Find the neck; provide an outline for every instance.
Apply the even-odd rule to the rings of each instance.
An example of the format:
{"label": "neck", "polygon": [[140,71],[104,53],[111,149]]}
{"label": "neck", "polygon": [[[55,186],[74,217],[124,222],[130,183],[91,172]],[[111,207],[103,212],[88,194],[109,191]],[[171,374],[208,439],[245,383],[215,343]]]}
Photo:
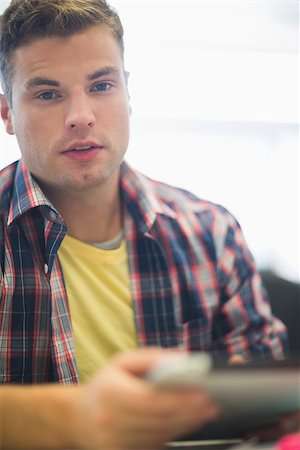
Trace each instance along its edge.
{"label": "neck", "polygon": [[119,190],[119,179],[111,189],[92,190],[66,193],[61,194],[48,189],[43,189],[45,193],[51,202],[60,213],[66,223],[69,235],[88,243],[103,242],[114,238],[122,228],[121,204]]}

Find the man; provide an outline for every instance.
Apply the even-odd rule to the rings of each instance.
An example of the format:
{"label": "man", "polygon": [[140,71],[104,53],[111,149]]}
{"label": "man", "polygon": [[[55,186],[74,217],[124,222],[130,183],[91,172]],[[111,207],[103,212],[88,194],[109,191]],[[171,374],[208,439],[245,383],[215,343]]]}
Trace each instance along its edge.
{"label": "man", "polygon": [[[190,351],[207,351],[227,359],[282,358],[284,354],[285,332],[283,325],[273,317],[254,263],[237,222],[224,208],[198,199],[191,194],[151,180],[130,168],[123,160],[128,145],[130,106],[123,57],[123,30],[118,15],[102,0],[13,0],[1,18],[1,77],[4,94],[1,98],[1,115],[8,133],[16,135],[23,159],[2,170],[0,185],[1,212],[0,245],[1,272],[0,305],[0,379],[2,383],[38,383],[55,382],[71,384],[89,380],[116,352],[149,346],[178,348]],[[186,410],[182,428],[170,426],[179,434],[209,419],[215,406],[207,400],[209,405],[194,423]],[[134,356],[134,369],[128,369],[128,373],[142,375],[152,360],[145,349]],[[112,377],[108,391],[114,387]],[[164,439],[171,434],[161,433]],[[110,365],[102,374],[110,371]]]}

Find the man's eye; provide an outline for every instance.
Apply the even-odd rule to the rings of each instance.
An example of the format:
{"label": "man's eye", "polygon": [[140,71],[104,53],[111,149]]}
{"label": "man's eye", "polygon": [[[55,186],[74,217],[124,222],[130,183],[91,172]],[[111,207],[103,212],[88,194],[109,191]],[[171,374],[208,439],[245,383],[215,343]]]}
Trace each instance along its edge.
{"label": "man's eye", "polygon": [[106,82],[100,82],[93,86],[92,90],[95,91],[106,91],[110,89],[111,88],[111,84]]}
{"label": "man's eye", "polygon": [[55,92],[51,91],[46,91],[48,92],[45,92],[39,95],[38,98],[42,100],[47,101],[52,100],[57,97],[57,94]]}

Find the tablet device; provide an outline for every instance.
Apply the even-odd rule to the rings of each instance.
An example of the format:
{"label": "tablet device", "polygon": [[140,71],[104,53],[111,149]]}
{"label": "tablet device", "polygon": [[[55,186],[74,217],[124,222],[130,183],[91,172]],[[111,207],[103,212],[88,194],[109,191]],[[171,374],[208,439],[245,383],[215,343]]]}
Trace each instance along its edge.
{"label": "tablet device", "polygon": [[248,431],[277,422],[279,418],[286,414],[300,409],[300,360],[288,360],[273,362],[261,362],[233,365],[214,364],[209,354],[203,353],[195,353],[171,356],[157,364],[147,375],[147,379],[162,389],[173,389],[199,386],[207,390],[222,408],[222,414],[219,419],[206,425],[192,437],[199,439],[234,438],[242,436]]}

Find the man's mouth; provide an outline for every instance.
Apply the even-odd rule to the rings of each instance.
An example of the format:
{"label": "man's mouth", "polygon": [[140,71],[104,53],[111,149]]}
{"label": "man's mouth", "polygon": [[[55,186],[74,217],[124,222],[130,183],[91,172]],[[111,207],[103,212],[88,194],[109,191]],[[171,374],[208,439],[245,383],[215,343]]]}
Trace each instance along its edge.
{"label": "man's mouth", "polygon": [[98,149],[102,147],[98,142],[91,140],[85,139],[87,140],[79,140],[71,142],[69,146],[66,149],[65,147],[64,153],[67,152],[76,151],[80,152],[81,151],[89,151],[96,148]]}
{"label": "man's mouth", "polygon": [[90,150],[94,148],[95,148],[97,147],[90,146],[87,146],[83,147],[77,147],[71,150],[72,151],[85,151]]}
{"label": "man's mouth", "polygon": [[77,147],[71,148],[63,152],[65,153],[70,152],[75,152],[73,151],[79,152],[83,152],[92,150],[96,148],[100,149],[99,148],[101,147],[93,146],[83,146],[81,147]]}
{"label": "man's mouth", "polygon": [[96,157],[103,148],[101,146],[97,146],[97,144],[93,145],[77,146],[70,148],[64,151],[63,154],[73,159],[78,160],[87,161]]}

